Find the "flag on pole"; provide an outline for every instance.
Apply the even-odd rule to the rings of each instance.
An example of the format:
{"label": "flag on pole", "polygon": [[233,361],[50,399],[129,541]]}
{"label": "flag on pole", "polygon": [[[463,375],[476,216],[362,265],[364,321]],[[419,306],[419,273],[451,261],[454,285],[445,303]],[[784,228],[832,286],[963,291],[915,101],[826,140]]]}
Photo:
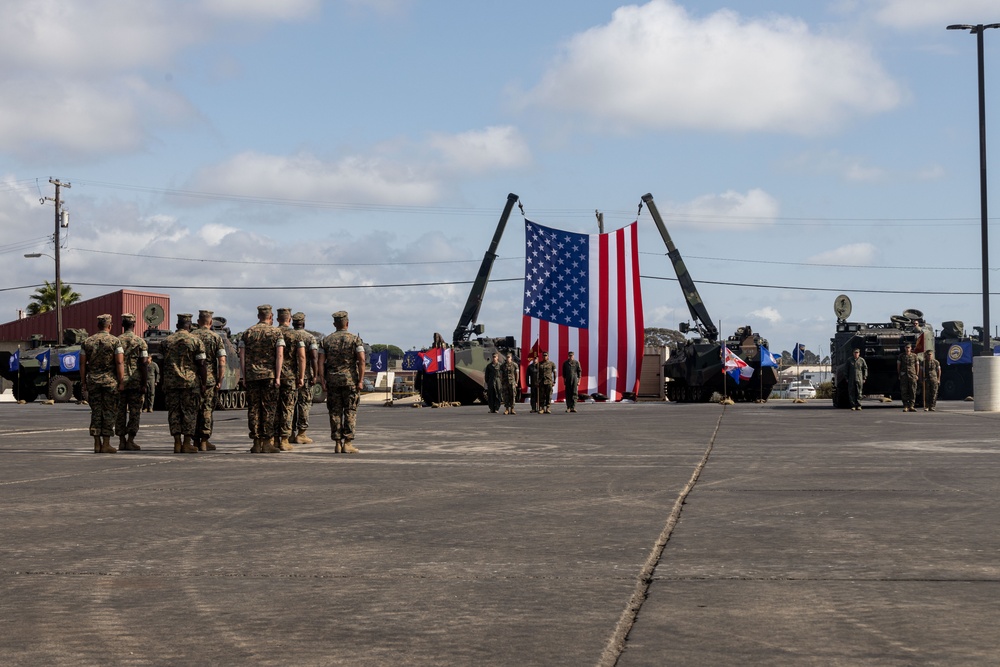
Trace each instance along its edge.
{"label": "flag on pole", "polygon": [[973,347],[971,342],[960,342],[950,346],[947,355],[947,365],[962,364],[973,364]]}
{"label": "flag on pole", "polygon": [[46,373],[49,371],[51,355],[51,347],[42,354],[38,355],[37,359],[39,363],[39,373]]}
{"label": "flag on pole", "polygon": [[[547,352],[550,360],[560,366],[569,351],[573,351],[581,366],[580,393],[605,395],[611,400],[621,400],[623,394],[638,392],[644,342],[643,316],[639,274],[637,222],[607,234],[582,234],[550,228],[525,220],[526,253],[521,348]],[[566,391],[560,373],[551,400],[562,400]],[[522,378],[532,353],[521,358]]]}
{"label": "flag on pole", "polygon": [[80,352],[78,349],[77,351],[68,353],[61,354],[59,357],[59,368],[61,372],[71,372],[79,370],[79,360]]}
{"label": "flag on pole", "polygon": [[9,372],[14,372],[19,371],[20,367],[20,347],[14,353],[10,355],[8,362]]}
{"label": "flag on pole", "polygon": [[453,349],[449,348],[434,348],[419,353],[422,367],[425,373],[434,373],[454,370],[454,356]]}
{"label": "flag on pole", "polygon": [[779,367],[779,363],[777,357],[773,354],[765,347],[761,345],[759,346],[761,362],[761,367]]}
{"label": "flag on pole", "polygon": [[416,351],[406,351],[403,358],[402,367],[403,370],[412,371],[416,371],[422,367],[422,363],[420,353]]}
{"label": "flag on pole", "polygon": [[803,362],[805,357],[805,345],[797,343],[793,349],[792,353],[792,357],[795,362],[799,364]]}
{"label": "flag on pole", "polygon": [[370,370],[373,372],[383,372],[387,370],[388,366],[388,350],[383,350],[381,351],[372,353],[370,363]]}
{"label": "flag on pole", "polygon": [[737,384],[742,380],[749,379],[755,370],[734,353],[723,343],[724,357],[724,372],[730,375]]}

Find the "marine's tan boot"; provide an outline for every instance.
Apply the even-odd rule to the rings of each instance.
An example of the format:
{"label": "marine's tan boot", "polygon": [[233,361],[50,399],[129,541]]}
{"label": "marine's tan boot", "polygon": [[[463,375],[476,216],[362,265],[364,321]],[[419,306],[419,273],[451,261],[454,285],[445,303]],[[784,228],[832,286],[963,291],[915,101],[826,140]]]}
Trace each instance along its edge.
{"label": "marine's tan boot", "polygon": [[275,447],[272,438],[265,438],[261,440],[261,453],[280,453],[281,450]]}
{"label": "marine's tan boot", "polygon": [[110,444],[110,436],[103,436],[101,448],[100,453],[116,453],[118,450]]}
{"label": "marine's tan boot", "polygon": [[258,437],[253,439],[253,444],[250,450],[250,453],[261,453],[260,440]]}
{"label": "marine's tan boot", "polygon": [[360,453],[360,450],[354,447],[351,441],[347,441],[343,443],[342,448],[343,453]]}
{"label": "marine's tan boot", "polygon": [[192,441],[192,436],[188,435],[185,435],[181,446],[180,453],[196,453],[199,451],[197,447],[193,446]]}
{"label": "marine's tan boot", "polygon": [[296,444],[313,444],[314,440],[307,436],[306,430],[299,431],[294,440]]}
{"label": "marine's tan boot", "polygon": [[94,440],[94,453],[101,453],[101,436],[93,436]]}
{"label": "marine's tan boot", "polygon": [[127,451],[140,451],[141,449],[139,445],[134,442],[135,434],[129,434],[127,438],[119,447],[119,449]]}
{"label": "marine's tan boot", "polygon": [[204,439],[200,441],[199,447],[200,451],[213,451],[218,448],[207,439]]}
{"label": "marine's tan boot", "polygon": [[294,446],[290,443],[288,437],[282,437],[279,442],[278,446],[277,446],[280,451],[290,451],[294,450]]}
{"label": "marine's tan boot", "polygon": [[174,453],[182,453],[182,436],[179,434],[174,434]]}

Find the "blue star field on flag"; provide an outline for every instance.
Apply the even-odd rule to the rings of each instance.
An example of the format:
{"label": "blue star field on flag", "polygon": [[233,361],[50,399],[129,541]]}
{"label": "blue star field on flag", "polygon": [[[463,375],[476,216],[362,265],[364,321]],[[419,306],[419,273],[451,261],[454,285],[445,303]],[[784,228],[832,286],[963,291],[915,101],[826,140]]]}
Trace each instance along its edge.
{"label": "blue star field on flag", "polygon": [[569,327],[587,328],[589,321],[588,269],[590,265],[588,235],[563,231],[529,223],[526,226],[526,275],[525,282],[524,315]]}

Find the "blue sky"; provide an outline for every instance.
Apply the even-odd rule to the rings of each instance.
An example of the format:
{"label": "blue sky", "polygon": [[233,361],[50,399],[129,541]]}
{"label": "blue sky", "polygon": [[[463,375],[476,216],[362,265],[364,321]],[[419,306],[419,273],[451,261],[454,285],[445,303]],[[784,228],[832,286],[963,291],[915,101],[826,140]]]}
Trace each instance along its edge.
{"label": "blue sky", "polygon": [[[573,231],[596,233],[595,208],[610,230],[634,221],[641,195],[651,191],[713,317],[725,333],[749,323],[780,352],[799,342],[826,350],[834,328],[833,299],[841,291],[853,299],[855,320],[874,322],[916,307],[934,324],[962,319],[969,328],[982,322],[975,37],[945,29],[946,24],[999,22],[994,0],[656,1],[628,5],[600,0],[486,3],[404,0],[154,0],[142,3],[15,0],[0,5],[0,320],[13,319],[40,282],[53,276],[51,260],[22,258],[25,252],[51,252],[50,176],[73,184],[64,194],[72,220],[62,253],[62,276],[87,298],[122,287],[168,289],[174,313],[212,308],[237,330],[254,323],[254,306],[265,302],[307,312],[309,328],[328,331],[333,310],[351,310],[352,327],[370,343],[427,346],[435,330],[450,338],[467,296],[473,280],[509,191],[519,194],[529,220]],[[646,325],[675,328],[688,315],[673,273],[648,212],[639,215]],[[986,77],[991,201],[1000,211],[1000,34],[986,33]],[[494,337],[520,333],[521,286],[516,280],[490,284],[479,320]],[[523,220],[516,209],[501,243],[494,279],[523,277]],[[992,290],[1000,290],[1000,250],[991,251]]]}

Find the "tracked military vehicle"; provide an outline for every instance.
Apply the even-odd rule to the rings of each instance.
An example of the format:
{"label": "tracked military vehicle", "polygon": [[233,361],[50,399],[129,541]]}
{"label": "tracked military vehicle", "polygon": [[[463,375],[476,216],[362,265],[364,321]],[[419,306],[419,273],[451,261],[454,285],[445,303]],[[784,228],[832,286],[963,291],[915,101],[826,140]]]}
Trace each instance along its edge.
{"label": "tracked military vehicle", "polygon": [[[761,366],[760,346],[768,347],[768,341],[753,331],[749,325],[739,328],[722,343],[719,339],[719,334],[681,257],[668,232],[650,193],[642,197],[668,250],[668,255],[677,276],[694,324],[681,323],[679,329],[683,334],[694,333],[696,337],[668,344],[669,355],[664,367],[664,376],[667,381],[667,396],[669,400],[679,402],[708,402],[715,393],[728,396],[735,401],[748,402],[767,399],[778,379],[777,369],[769,366]],[[724,346],[753,368],[753,376],[738,382],[724,372]]]}
{"label": "tracked military vehicle", "polygon": [[[518,195],[510,193],[500,218],[490,245],[486,252],[464,308],[453,334],[451,347],[454,357],[454,371],[427,373],[418,368],[415,378],[415,388],[425,403],[458,402],[467,405],[486,402],[485,370],[494,352],[504,357],[509,351],[520,362],[520,351],[514,336],[498,337],[484,337],[485,326],[477,322],[491,271],[497,257],[496,251],[513,207],[518,200]],[[434,342],[438,346],[445,344],[443,340]]]}

